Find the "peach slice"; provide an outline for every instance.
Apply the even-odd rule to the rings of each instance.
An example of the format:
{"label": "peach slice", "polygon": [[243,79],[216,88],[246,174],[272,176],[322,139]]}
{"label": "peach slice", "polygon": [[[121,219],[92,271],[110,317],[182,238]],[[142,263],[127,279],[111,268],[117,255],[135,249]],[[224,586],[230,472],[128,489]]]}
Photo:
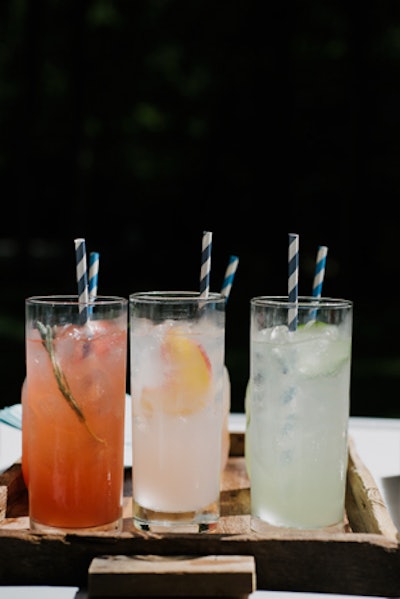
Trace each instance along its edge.
{"label": "peach slice", "polygon": [[210,399],[211,379],[211,364],[202,346],[196,343],[191,339],[183,335],[180,331],[175,329],[168,332],[165,336],[161,349],[162,358],[164,362],[166,375],[163,385],[156,387],[145,387],[142,392],[141,400],[142,406],[146,412],[160,411],[175,416],[180,415],[185,416],[203,409]]}

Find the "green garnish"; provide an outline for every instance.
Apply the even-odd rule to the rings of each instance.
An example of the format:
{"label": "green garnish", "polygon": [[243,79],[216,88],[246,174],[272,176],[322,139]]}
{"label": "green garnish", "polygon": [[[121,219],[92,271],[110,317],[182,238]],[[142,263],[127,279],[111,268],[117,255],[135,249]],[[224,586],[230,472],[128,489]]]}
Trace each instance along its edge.
{"label": "green garnish", "polygon": [[91,429],[88,424],[84,414],[81,408],[75,399],[71,391],[67,380],[56,358],[54,346],[54,339],[55,335],[51,326],[49,325],[45,325],[39,321],[37,321],[37,327],[41,336],[43,345],[48,353],[50,358],[54,374],[60,391],[89,433],[97,442],[105,443],[105,441],[96,435]]}

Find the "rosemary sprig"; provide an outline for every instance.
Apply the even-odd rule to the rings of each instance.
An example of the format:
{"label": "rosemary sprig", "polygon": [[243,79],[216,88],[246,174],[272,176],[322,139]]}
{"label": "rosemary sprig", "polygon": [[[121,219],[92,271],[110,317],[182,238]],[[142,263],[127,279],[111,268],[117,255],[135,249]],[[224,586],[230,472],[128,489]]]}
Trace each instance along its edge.
{"label": "rosemary sprig", "polygon": [[52,328],[50,325],[45,325],[41,322],[37,320],[37,327],[41,336],[43,345],[48,353],[50,358],[54,374],[60,391],[70,406],[76,414],[78,418],[83,424],[91,436],[98,442],[105,443],[105,440],[96,435],[89,426],[82,410],[72,393],[65,375],[60,366],[55,355],[54,342],[54,336]]}

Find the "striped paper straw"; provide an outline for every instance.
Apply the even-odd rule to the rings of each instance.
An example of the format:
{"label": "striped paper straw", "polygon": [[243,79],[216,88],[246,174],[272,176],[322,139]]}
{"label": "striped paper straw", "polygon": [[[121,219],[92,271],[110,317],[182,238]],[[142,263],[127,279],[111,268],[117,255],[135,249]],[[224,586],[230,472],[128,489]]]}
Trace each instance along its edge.
{"label": "striped paper straw", "polygon": [[239,261],[239,257],[231,255],[229,259],[228,265],[226,269],[222,286],[221,290],[221,294],[225,296],[227,302],[229,297],[235,275]]}
{"label": "striped paper straw", "polygon": [[298,283],[299,261],[299,238],[298,234],[289,234],[288,263],[288,295],[289,303],[294,305],[288,308],[288,325],[289,331],[294,331],[297,329],[298,309],[297,305],[298,301]]}
{"label": "striped paper straw", "polygon": [[[322,293],[322,289],[324,278],[325,272],[326,258],[328,249],[327,246],[318,246],[314,277],[313,281],[312,296],[317,299],[321,298]],[[317,310],[316,308],[311,311],[307,324],[311,324],[315,322],[317,317]]]}
{"label": "striped paper straw", "polygon": [[88,317],[88,308],[87,304],[89,300],[87,271],[86,252],[86,246],[85,239],[79,238],[75,240],[76,268],[77,283],[78,285],[79,305],[80,320],[81,324],[86,324]]}
{"label": "striped paper straw", "polygon": [[328,250],[327,246],[319,246],[318,248],[316,261],[314,278],[313,283],[312,296],[316,298],[321,298],[322,292],[322,288],[325,274],[326,260]]}
{"label": "striped paper straw", "polygon": [[201,266],[200,281],[200,298],[207,298],[209,293],[210,282],[211,260],[212,234],[211,232],[207,231],[203,232],[202,243]]}
{"label": "striped paper straw", "polygon": [[99,252],[91,252],[89,258],[89,298],[92,302],[97,296],[98,292],[98,283],[99,261]]}

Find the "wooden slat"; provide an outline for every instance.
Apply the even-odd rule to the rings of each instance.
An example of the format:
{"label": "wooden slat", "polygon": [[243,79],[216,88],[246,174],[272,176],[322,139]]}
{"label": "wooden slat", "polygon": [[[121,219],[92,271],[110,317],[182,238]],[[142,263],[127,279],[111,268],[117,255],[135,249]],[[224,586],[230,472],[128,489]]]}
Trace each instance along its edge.
{"label": "wooden slat", "polygon": [[235,457],[244,456],[245,438],[244,433],[240,432],[230,432],[230,447],[229,454],[231,457]]}
{"label": "wooden slat", "polygon": [[7,499],[8,495],[7,488],[5,485],[1,485],[0,488],[0,523],[6,517]]}
{"label": "wooden slat", "polygon": [[26,488],[23,479],[21,469],[21,463],[17,462],[0,475],[0,523],[7,517],[12,517],[19,514],[18,507],[22,501],[26,507]]}
{"label": "wooden slat", "polygon": [[346,507],[350,522],[353,530],[368,531],[366,532],[381,534],[387,538],[396,541],[399,539],[399,533],[388,511],[383,498],[375,481],[370,472],[359,457],[355,447],[354,441],[350,438],[349,443],[349,458],[347,474],[347,488]]}
{"label": "wooden slat", "polygon": [[90,564],[88,576],[88,597],[207,597],[246,597],[256,589],[256,564],[253,556],[222,555],[190,556],[124,555],[95,557]]}

